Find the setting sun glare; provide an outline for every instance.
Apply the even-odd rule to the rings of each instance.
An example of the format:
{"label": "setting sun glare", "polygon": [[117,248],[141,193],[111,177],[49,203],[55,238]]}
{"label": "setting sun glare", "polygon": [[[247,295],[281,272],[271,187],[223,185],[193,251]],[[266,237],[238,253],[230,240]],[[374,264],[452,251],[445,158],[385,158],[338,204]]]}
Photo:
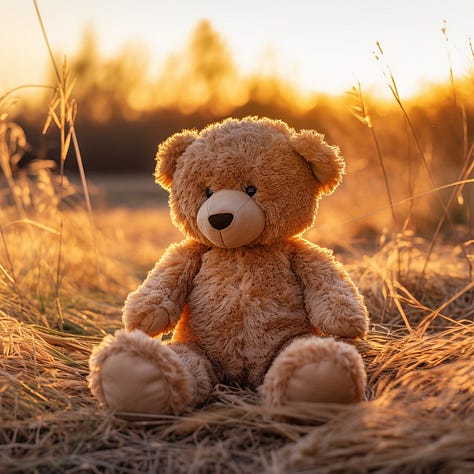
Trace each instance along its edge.
{"label": "setting sun glare", "polygon": [[[413,1],[401,0],[395,3],[382,3],[371,0],[356,2],[337,0],[330,2],[298,0],[292,2],[276,0],[251,1],[241,0],[238,4],[225,1],[207,0],[195,3],[184,0],[173,1],[89,0],[70,2],[58,0],[39,0],[38,4],[53,48],[56,53],[70,57],[75,53],[87,28],[94,31],[101,54],[108,57],[130,43],[147,58],[147,73],[151,78],[157,75],[169,56],[183,48],[196,24],[206,18],[225,41],[240,72],[244,74],[262,74],[278,76],[288,81],[303,92],[319,92],[339,95],[359,82],[379,95],[387,94],[382,65],[373,57],[377,40],[383,46],[386,60],[396,76],[401,96],[406,97],[417,93],[421,85],[448,80],[449,60],[456,75],[466,76],[470,63],[469,40],[473,32],[474,3],[470,0],[432,1]],[[0,80],[0,92],[28,83],[44,83],[47,76],[48,58],[32,2],[24,0],[5,4],[0,24],[2,74]],[[440,31],[446,21],[448,42]]]}

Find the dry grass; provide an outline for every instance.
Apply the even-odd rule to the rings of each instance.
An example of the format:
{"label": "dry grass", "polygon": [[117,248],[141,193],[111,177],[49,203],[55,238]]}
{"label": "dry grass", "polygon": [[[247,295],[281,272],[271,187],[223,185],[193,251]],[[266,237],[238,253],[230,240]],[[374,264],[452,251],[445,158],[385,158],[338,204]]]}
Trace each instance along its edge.
{"label": "dry grass", "polygon": [[[396,237],[368,255],[341,255],[366,297],[373,323],[368,340],[358,343],[369,370],[368,402],[353,406],[291,406],[274,411],[260,406],[256,394],[241,389],[218,386],[208,404],[181,417],[157,417],[151,420],[124,421],[99,410],[86,385],[87,362],[92,346],[120,325],[120,307],[125,296],[143,277],[145,271],[178,233],[172,228],[166,210],[105,211],[96,215],[100,275],[95,275],[95,253],[87,212],[80,207],[64,211],[61,301],[64,326],[60,327],[54,302],[57,234],[42,215],[25,205],[28,222],[15,217],[16,207],[3,206],[3,227],[0,333],[3,356],[0,367],[0,472],[120,472],[187,472],[333,472],[470,472],[474,467],[471,442],[474,436],[474,294],[462,253],[451,246],[438,246],[428,274],[419,279],[428,243],[410,234]],[[59,208],[49,207],[52,221]],[[13,213],[6,222],[6,211]]]}
{"label": "dry grass", "polygon": [[[177,473],[290,473],[303,472],[334,473],[474,473],[474,285],[472,281],[472,228],[464,235],[450,223],[452,207],[467,184],[454,185],[448,204],[440,203],[443,218],[451,225],[454,242],[441,242],[439,229],[428,242],[408,230],[413,218],[411,204],[403,221],[394,211],[393,183],[389,182],[383,155],[359,87],[359,117],[370,129],[385,180],[375,184],[388,193],[393,231],[382,235],[377,246],[366,241],[339,254],[364,294],[373,321],[368,340],[356,342],[367,364],[368,378],[367,402],[351,406],[298,404],[275,409],[260,406],[257,394],[235,387],[217,386],[207,404],[179,417],[159,416],[140,421],[127,421],[100,410],[87,389],[88,358],[92,348],[105,334],[119,328],[121,304],[170,242],[181,237],[170,223],[166,210],[102,210],[92,220],[86,187],[81,192],[66,181],[62,166],[71,142],[80,165],[80,151],[74,128],[75,112],[67,70],[58,71],[58,91],[51,103],[49,121],[60,128],[61,171],[58,177],[46,161],[22,171],[17,163],[27,144],[22,130],[0,109],[0,163],[3,174],[0,185],[0,453],[0,473],[131,473],[144,472]],[[460,180],[472,179],[473,147],[466,147]],[[316,228],[307,237],[319,241],[333,233]],[[410,119],[400,100],[400,105],[408,124]],[[419,147],[420,160],[425,161],[424,151]],[[396,90],[395,79],[390,75],[391,86]],[[471,218],[470,202],[464,208]]]}
{"label": "dry grass", "polygon": [[291,406],[276,412],[260,407],[254,393],[217,386],[212,400],[204,407],[182,417],[157,417],[153,421],[129,422],[98,412],[85,384],[86,365],[89,349],[99,338],[74,336],[25,325],[6,318],[1,329],[7,355],[1,366],[5,377],[2,396],[1,465],[9,472],[305,472],[335,472],[468,472],[473,466],[471,444],[474,433],[473,343],[474,329],[472,323],[461,323],[443,332],[421,338],[387,332],[387,327],[374,327],[366,347],[360,347],[367,359],[371,402],[355,406]]}

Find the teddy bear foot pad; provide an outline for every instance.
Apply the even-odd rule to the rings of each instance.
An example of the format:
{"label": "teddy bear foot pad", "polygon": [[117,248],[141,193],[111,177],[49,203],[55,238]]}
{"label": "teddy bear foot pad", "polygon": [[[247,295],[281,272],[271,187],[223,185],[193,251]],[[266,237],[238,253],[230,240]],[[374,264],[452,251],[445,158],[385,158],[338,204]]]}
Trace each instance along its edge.
{"label": "teddy bear foot pad", "polygon": [[361,357],[353,347],[343,342],[338,342],[331,338],[324,339],[316,338],[302,338],[294,341],[276,358],[265,379],[261,391],[267,403],[271,405],[281,405],[288,402],[329,403],[355,403],[365,399],[365,392],[366,376]]}
{"label": "teddy bear foot pad", "polygon": [[96,350],[91,360],[91,375],[89,381],[92,390],[101,401],[109,408],[118,412],[142,414],[174,414],[181,413],[190,403],[195,393],[195,384],[191,375],[179,358],[172,350],[161,343],[138,331],[129,333],[120,330],[113,336],[108,336]]}

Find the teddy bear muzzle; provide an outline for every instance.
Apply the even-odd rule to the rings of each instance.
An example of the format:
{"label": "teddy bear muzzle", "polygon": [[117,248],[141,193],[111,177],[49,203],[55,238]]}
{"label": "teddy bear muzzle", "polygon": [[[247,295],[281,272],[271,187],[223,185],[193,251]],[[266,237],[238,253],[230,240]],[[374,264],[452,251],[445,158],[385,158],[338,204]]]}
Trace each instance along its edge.
{"label": "teddy bear muzzle", "polygon": [[263,232],[265,225],[265,215],[262,209],[256,201],[245,192],[237,190],[224,189],[215,192],[206,200],[198,210],[197,219],[197,225],[199,229],[210,242],[215,245],[222,248],[235,248],[247,245],[255,241]]}

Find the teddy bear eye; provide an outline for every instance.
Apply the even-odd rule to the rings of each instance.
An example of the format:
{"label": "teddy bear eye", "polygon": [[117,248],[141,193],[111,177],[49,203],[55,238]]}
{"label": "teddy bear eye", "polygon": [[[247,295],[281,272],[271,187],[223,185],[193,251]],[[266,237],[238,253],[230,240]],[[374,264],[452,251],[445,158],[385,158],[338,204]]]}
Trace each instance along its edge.
{"label": "teddy bear eye", "polygon": [[213,190],[212,192],[211,188],[207,187],[205,191],[206,198],[210,198],[213,194]]}
{"label": "teddy bear eye", "polygon": [[253,185],[246,187],[245,192],[251,197],[256,194],[257,190],[258,189],[254,186]]}

